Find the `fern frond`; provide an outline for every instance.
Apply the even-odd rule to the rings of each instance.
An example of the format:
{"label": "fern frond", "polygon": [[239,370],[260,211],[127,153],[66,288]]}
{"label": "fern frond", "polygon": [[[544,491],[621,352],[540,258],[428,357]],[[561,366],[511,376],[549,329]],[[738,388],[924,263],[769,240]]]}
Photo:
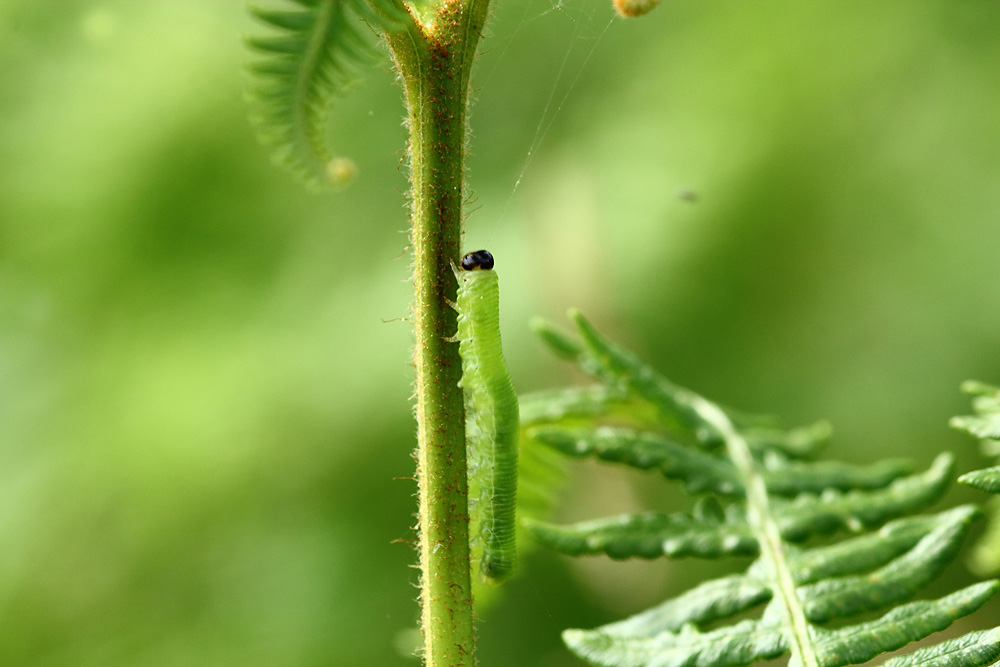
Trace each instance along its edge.
{"label": "fern frond", "polygon": [[883,663],[881,667],[985,667],[1000,658],[1000,628],[991,630],[971,632],[961,637],[919,650],[909,655],[895,657]]}
{"label": "fern frond", "polygon": [[[834,616],[823,611],[827,607],[839,608],[842,617],[847,615],[845,602],[854,599],[866,599],[863,609],[878,609],[891,603],[892,599],[905,600],[922,585],[904,581],[901,587],[883,586],[886,592],[873,596],[869,594],[873,582],[879,583],[887,574],[894,583],[914,569],[906,564],[932,563],[923,576],[931,576],[942,568],[959,545],[971,520],[979,513],[973,506],[963,506],[940,514],[907,518],[888,523],[878,531],[828,546],[803,551],[789,550],[789,563],[796,583],[804,586],[818,582],[829,588],[825,603],[816,605],[811,615],[815,618]],[[772,594],[764,563],[759,560],[753,563],[745,574],[730,576],[706,582],[654,608],[623,621],[604,626],[600,631],[620,636],[651,637],[663,632],[676,632],[689,623],[704,625],[729,618],[771,600]],[[868,571],[873,571],[868,576],[834,579]]]}
{"label": "fern frond", "polygon": [[[949,422],[951,426],[979,439],[982,452],[986,456],[996,458],[1000,453],[1000,388],[977,381],[967,381],[961,387],[962,391],[974,397],[972,403],[975,415],[955,417]],[[1000,498],[994,498],[989,502],[990,516],[986,530],[974,550],[971,560],[972,568],[980,573],[991,574],[1000,570]],[[958,478],[959,482],[991,494],[1000,494],[1000,465],[967,473]]]}
{"label": "fern frond", "polygon": [[951,426],[968,434],[985,441],[995,441],[985,443],[986,454],[997,455],[995,446],[1000,439],[1000,388],[977,381],[968,381],[962,384],[963,392],[974,396],[973,403],[975,415],[954,417],[950,422]]}
{"label": "fern frond", "polygon": [[577,419],[618,414],[625,420],[636,418],[643,420],[637,413],[634,402],[630,402],[626,392],[601,385],[551,391],[542,391],[519,396],[521,426],[526,429],[540,423],[554,423]]}
{"label": "fern frond", "polygon": [[[551,428],[539,427],[529,431],[530,437],[568,456],[576,458],[593,457],[603,461],[619,463],[642,470],[658,469],[666,478],[683,480],[687,491],[693,494],[711,492],[725,496],[742,495],[743,491],[736,468],[729,459],[719,455],[683,446],[658,433],[643,432],[628,428],[604,427],[585,429]],[[867,466],[858,466],[832,461],[809,463],[788,460],[781,456],[771,455],[764,458],[762,473],[770,493],[781,496],[793,496],[802,493],[817,493],[827,490],[876,489],[884,487],[894,480],[912,472],[912,462],[903,459],[883,460]]]}
{"label": "fern frond", "polygon": [[[830,434],[826,422],[787,432],[762,419],[725,409],[663,378],[631,353],[603,338],[579,313],[571,312],[579,338],[542,323],[535,326],[549,346],[603,386],[536,395],[528,438],[572,458],[590,458],[657,473],[681,483],[698,500],[689,512],[631,514],[560,526],[531,520],[527,524],[540,543],[568,555],[605,554],[613,558],[751,555],[758,557],[744,573],[710,581],[637,616],[592,630],[566,630],[563,640],[575,653],[593,663],[613,667],[739,667],[789,653],[794,667],[829,667],[861,663],[937,632],[983,605],[1000,587],[995,580],[978,584],[939,599],[910,601],[954,559],[979,509],[967,505],[929,516],[910,516],[940,499],[952,477],[953,457],[942,453],[926,471],[914,475],[908,462],[889,459],[866,466],[811,460]],[[892,661],[897,666],[981,667],[1000,655],[1000,631],[970,634]],[[844,530],[859,535],[810,549],[805,543],[810,537]],[[858,623],[857,617],[874,612],[882,617]],[[980,384],[980,401],[993,400]],[[745,618],[760,607],[759,618]]]}
{"label": "fern frond", "polygon": [[[565,643],[579,655],[595,664],[610,667],[742,667],[758,660],[776,658],[788,652],[789,642],[779,613],[767,613],[778,607],[770,605],[760,621],[748,620],[707,632],[701,632],[688,623],[676,631],[663,630],[655,633],[648,626],[639,634],[633,634],[628,626],[609,626],[593,630],[568,630],[563,633]],[[885,652],[892,651],[948,627],[952,622],[977,610],[996,593],[1000,583],[989,581],[977,584],[937,600],[913,602],[897,607],[877,620],[832,630],[811,626],[811,633],[817,652],[817,667],[825,667],[862,663]],[[977,636],[979,651],[990,656],[989,644],[1000,641],[994,634]],[[948,653],[949,647],[942,646],[939,652]]]}
{"label": "fern frond", "polygon": [[686,447],[660,434],[619,427],[601,427],[594,429],[580,429],[541,427],[528,431],[531,438],[570,457],[577,458],[594,457],[603,461],[623,464],[641,470],[657,470],[667,478],[683,480],[688,493],[711,492],[727,496],[742,495],[742,488],[736,471],[729,461],[702,450]]}
{"label": "fern frond", "polygon": [[[625,515],[561,526],[540,522],[530,522],[531,531],[543,545],[568,555],[590,555],[602,553],[616,559],[696,556],[710,558],[726,555],[745,555],[758,553],[757,538],[741,504],[730,504],[723,516],[714,517],[693,513],[664,514],[653,512]],[[876,527],[889,520],[927,507],[943,494],[951,478],[953,466],[951,456],[943,453],[925,473],[898,479],[884,489],[843,493],[832,490],[819,495],[804,494],[790,501],[774,499],[773,511],[782,539],[799,543],[815,534],[826,534],[841,529],[859,531]]]}
{"label": "fern frond", "polygon": [[[979,513],[976,508],[967,506],[937,516],[938,523],[908,551],[876,569],[857,575],[822,579],[800,589],[799,594],[806,617],[811,623],[822,623],[888,607],[909,599],[938,576],[957,554],[971,521]],[[835,566],[838,556],[842,562],[841,566],[858,567],[854,561],[858,548],[868,548],[872,553],[868,558],[890,552],[884,546],[865,543],[863,539],[825,549],[824,557]],[[808,572],[803,579],[808,579],[815,574]],[[790,559],[794,568],[796,558]]]}
{"label": "fern frond", "polygon": [[[830,631],[816,625],[890,607],[904,602],[939,574],[955,555],[977,510],[970,505],[933,516],[899,520],[883,527],[878,533],[855,538],[840,544],[788,554],[797,585],[797,596],[801,599],[820,658],[819,665],[856,664],[945,628],[954,620],[975,610],[996,592],[997,582],[986,582],[934,602],[923,601],[900,606],[876,621]],[[778,657],[789,649],[782,615],[773,600],[768,568],[758,559],[745,574],[707,582],[655,608],[628,619],[593,630],[568,630],[563,638],[574,651],[597,664],[617,667],[659,665],[745,665],[754,660]],[[770,601],[759,621],[745,621],[707,634],[694,630],[694,626],[720,622]],[[864,574],[848,576],[862,568]]]}
{"label": "fern frond", "polygon": [[995,595],[1000,586],[1000,582],[993,580],[976,584],[934,601],[921,600],[897,607],[876,621],[835,630],[815,628],[819,665],[861,664],[885,652],[895,650],[946,628],[956,620],[974,612]]}
{"label": "fern frond", "polygon": [[950,423],[954,428],[964,431],[973,436],[985,440],[996,440],[1000,439],[1000,412],[994,413],[985,413],[978,416],[966,416],[954,417]]}
{"label": "fern frond", "polygon": [[995,494],[1000,494],[1000,466],[978,470],[964,474],[958,478],[959,482],[973,487],[985,492]]}
{"label": "fern frond", "polygon": [[371,0],[381,11],[373,11],[367,0],[289,0],[300,6],[296,9],[276,10],[251,7],[249,13],[276,31],[273,35],[247,38],[247,45],[264,56],[250,63],[252,119],[257,127],[259,140],[273,148],[273,157],[315,189],[343,185],[353,177],[353,163],[332,153],[326,141],[327,121],[335,99],[349,92],[359,65],[373,62],[376,52],[365,33],[369,31],[363,20],[376,29],[390,31],[402,29],[409,17],[399,0]]}
{"label": "fern frond", "polygon": [[[822,450],[831,439],[832,431],[831,425],[826,420],[821,420],[809,425],[787,430],[775,428],[763,428],[751,426],[740,429],[750,448],[756,450],[776,450],[794,458],[812,458]],[[739,426],[738,422],[734,421],[734,425]]]}
{"label": "fern frond", "polygon": [[543,321],[536,321],[533,328],[558,356],[574,361],[580,370],[614,388],[628,391],[646,400],[656,408],[664,421],[684,430],[694,432],[702,444],[717,446],[722,440],[711,426],[698,415],[692,404],[694,395],[654,373],[631,354],[600,337],[577,311],[570,311],[569,316],[578,326],[583,344],[578,343],[567,334]]}

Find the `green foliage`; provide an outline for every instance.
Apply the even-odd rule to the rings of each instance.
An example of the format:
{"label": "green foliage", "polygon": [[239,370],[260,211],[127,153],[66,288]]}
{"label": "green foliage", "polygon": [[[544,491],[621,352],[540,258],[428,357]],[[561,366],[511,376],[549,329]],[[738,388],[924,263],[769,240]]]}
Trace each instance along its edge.
{"label": "green foliage", "polygon": [[[581,658],[608,667],[736,667],[792,653],[792,664],[819,667],[860,663],[924,638],[981,607],[1000,587],[997,581],[982,582],[935,600],[910,601],[955,558],[978,508],[966,505],[936,514],[916,515],[941,497],[952,475],[952,456],[942,453],[925,472],[913,474],[909,462],[888,459],[868,466],[813,460],[830,431],[826,424],[784,431],[767,418],[735,413],[671,383],[627,351],[606,340],[579,314],[571,311],[580,339],[542,323],[536,327],[557,354],[573,361],[602,385],[524,397],[524,414],[533,417],[526,437],[573,458],[590,458],[659,473],[678,482],[697,499],[690,511],[668,514],[645,512],[561,526],[535,521],[528,524],[539,542],[570,556],[604,553],[613,558],[752,555],[757,557],[744,573],[709,581],[636,616],[592,630],[566,630],[563,641]],[[889,661],[895,665],[986,665],[1000,657],[1000,632],[977,632]],[[846,530],[857,536],[813,546],[801,544],[812,537]]]}
{"label": "green foliage", "polygon": [[334,155],[327,143],[327,121],[336,97],[349,91],[359,64],[372,62],[376,53],[365,34],[370,31],[360,19],[379,30],[400,30],[407,15],[398,0],[357,0],[288,0],[298,5],[299,9],[279,10],[250,7],[251,14],[279,32],[270,36],[248,38],[248,45],[265,56],[249,64],[252,80],[250,98],[254,108],[253,117],[261,141],[273,147],[274,158],[315,188],[343,185],[353,179],[354,167],[350,160]]}
{"label": "green foliage", "polygon": [[[643,470],[656,469],[668,478],[681,480],[688,492],[696,494],[710,492],[725,496],[742,495],[737,469],[730,461],[708,452],[684,446],[659,433],[620,427],[603,427],[596,429],[549,428],[539,427],[532,432],[534,438],[568,456],[579,458],[591,456],[603,461],[621,463]],[[912,471],[912,462],[902,459],[886,460],[864,467],[835,462],[803,463],[769,455],[762,463],[762,474],[771,494],[782,496],[795,496],[805,492],[818,493],[826,490],[879,489]]]}
{"label": "green foliage", "polygon": [[[699,632],[689,620],[673,630],[657,613],[661,608],[593,631],[571,630],[564,632],[565,642],[579,655],[597,664],[637,667],[679,667],[689,665],[709,667],[745,665],[760,659],[772,659],[787,653],[791,644],[786,622],[776,601],[771,601],[765,610],[761,620],[748,620],[707,632]],[[829,630],[811,625],[809,635],[817,665],[858,664],[947,627],[956,619],[975,611],[996,592],[997,584],[991,581],[977,584],[935,601],[920,601],[901,605],[875,621]],[[990,664],[1000,653],[1000,637],[991,632],[976,648],[978,652],[958,664],[966,666]],[[668,613],[686,616],[688,609],[669,609]],[[918,659],[911,664],[929,664]]]}
{"label": "green foliage", "polygon": [[954,417],[951,421],[952,426],[984,441],[987,455],[997,455],[1000,451],[1000,405],[1000,388],[977,381],[968,381],[962,384],[962,391],[973,396],[973,408],[976,414],[972,416],[964,416]]}
{"label": "green foliage", "polygon": [[1000,494],[1000,466],[975,471],[962,475],[958,481],[986,492],[996,494]]}
{"label": "green foliage", "polygon": [[[976,381],[967,381],[961,386],[964,392],[973,396],[974,415],[953,417],[950,423],[955,428],[980,439],[982,454],[994,458],[1000,455],[1000,388]],[[991,510],[987,529],[974,550],[971,560],[972,567],[982,573],[993,573],[1000,570],[1000,503],[997,498],[988,503]],[[959,482],[992,494],[1000,494],[1000,466],[969,472],[959,477]]]}
{"label": "green foliage", "polygon": [[[233,90],[241,64],[240,33],[261,34],[239,2],[101,0],[0,2],[3,300],[0,333],[2,467],[5,622],[0,664],[22,667],[279,667],[417,667],[392,651],[390,638],[414,619],[412,550],[391,540],[411,537],[414,484],[392,479],[412,474],[411,374],[402,364],[413,344],[408,325],[382,321],[406,315],[411,298],[397,254],[401,245],[400,90],[378,63],[364,74],[367,85],[334,108],[334,148],[358,160],[362,182],[333,198],[302,197],[245,131],[246,107]],[[587,304],[584,311],[631,313],[628,331],[684,353],[654,365],[695,387],[724,387],[726,400],[743,405],[780,406],[783,414],[835,416],[837,428],[873,437],[836,441],[839,459],[859,461],[866,446],[928,463],[941,444],[938,388],[951,387],[956,364],[980,369],[993,384],[1000,281],[987,279],[1000,242],[995,171],[1000,145],[999,3],[664,3],[641,22],[614,21],[577,81],[495,233],[504,257],[506,348],[520,387],[555,387],[550,364],[536,365],[520,321],[568,299]],[[470,215],[466,238],[479,239],[509,195],[564,60],[570,76],[608,21],[607,0],[559,2],[496,1],[478,70],[470,169],[481,211]],[[612,620],[595,588],[574,586],[558,563],[535,559],[479,629],[479,663],[539,667],[580,661],[553,659],[554,623],[582,628]],[[622,584],[613,607],[640,611],[645,590]],[[937,585],[968,575],[951,566]],[[676,196],[682,186],[697,192],[696,203]],[[384,221],[346,230],[346,220]],[[688,563],[649,562],[655,571]]]}
{"label": "green foliage", "polygon": [[[544,544],[563,553],[577,555],[604,553],[614,558],[684,556],[716,557],[726,555],[750,555],[758,553],[758,539],[742,505],[733,503],[720,512],[718,504],[710,499],[694,507],[693,512],[669,514],[651,513],[613,517],[562,527],[539,523],[532,525],[536,536]],[[783,539],[798,542],[815,535],[843,529],[857,530],[876,527],[890,519],[925,507],[940,497],[952,475],[951,457],[943,454],[927,472],[897,481],[878,491],[857,491],[844,494],[832,488],[820,495],[805,490],[793,502],[772,498],[771,511]],[[795,477],[787,476],[783,486],[794,485]]]}

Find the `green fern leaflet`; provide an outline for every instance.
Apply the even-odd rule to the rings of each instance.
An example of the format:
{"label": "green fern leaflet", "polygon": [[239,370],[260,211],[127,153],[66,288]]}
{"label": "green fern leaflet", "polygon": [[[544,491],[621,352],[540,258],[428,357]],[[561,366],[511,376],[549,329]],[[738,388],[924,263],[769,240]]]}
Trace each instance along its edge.
{"label": "green fern leaflet", "polygon": [[274,35],[249,37],[248,45],[262,56],[250,63],[252,117],[262,142],[272,147],[275,160],[287,167],[315,188],[343,185],[353,177],[354,167],[350,160],[335,155],[326,142],[327,121],[336,98],[348,92],[360,65],[372,62],[377,54],[366,34],[373,28],[384,31],[402,30],[410,23],[409,15],[399,0],[288,0],[298,8],[277,10],[250,7],[251,14],[274,30]]}
{"label": "green fern leaflet", "polygon": [[[975,415],[954,417],[950,422],[953,427],[980,439],[984,455],[995,458],[1000,455],[1000,388],[976,381],[969,381],[962,384],[963,391],[974,396],[973,403]],[[991,468],[968,473],[959,478],[959,481],[989,493],[1000,494],[1000,467]]]}
{"label": "green fern leaflet", "polygon": [[[976,381],[969,381],[962,384],[962,391],[973,396],[974,415],[954,417],[950,422],[953,427],[979,439],[983,455],[995,459],[1000,455],[1000,388]],[[971,568],[982,574],[992,574],[1000,571],[1000,499],[992,499],[988,504],[988,526],[975,548],[971,557]],[[991,494],[1000,494],[1000,465],[967,473],[961,476],[958,481]]]}
{"label": "green fern leaflet", "polygon": [[[935,514],[920,514],[942,496],[953,474],[951,456],[943,453],[927,470],[915,473],[908,462],[888,459],[865,467],[814,459],[830,433],[825,423],[785,431],[769,419],[728,410],[668,381],[627,351],[604,339],[579,313],[571,312],[578,338],[543,323],[535,327],[556,354],[570,360],[601,384],[522,397],[522,413],[528,446],[539,443],[572,458],[589,458],[658,473],[681,484],[696,500],[690,511],[665,514],[650,512],[599,519],[568,526],[528,521],[529,528],[540,543],[568,555],[605,554],[615,558],[756,556],[746,572],[703,583],[658,606],[630,618],[592,630],[566,630],[562,638],[574,653],[594,664],[610,667],[737,667],[790,654],[793,667],[830,667],[862,663],[938,632],[981,607],[1000,587],[1000,581],[981,582],[935,600],[912,600],[920,590],[934,580],[955,557],[979,509],[966,505]],[[1000,659],[1000,630],[972,633],[887,661],[889,667],[981,667]],[[809,547],[808,539],[839,532],[852,533],[848,538]]]}

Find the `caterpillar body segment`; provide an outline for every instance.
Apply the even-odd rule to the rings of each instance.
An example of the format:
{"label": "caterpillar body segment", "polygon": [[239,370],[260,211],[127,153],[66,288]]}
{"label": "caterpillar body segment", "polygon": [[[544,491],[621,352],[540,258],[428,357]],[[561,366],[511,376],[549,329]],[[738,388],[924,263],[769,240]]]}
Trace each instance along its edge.
{"label": "caterpillar body segment", "polygon": [[496,584],[510,576],[515,566],[515,510],[517,486],[519,423],[517,397],[502,355],[499,325],[499,288],[491,254],[484,250],[466,254],[456,272],[459,284],[457,303],[458,317],[457,337],[463,366],[462,385],[466,396],[468,437],[470,505],[472,520],[471,539],[474,553],[480,553],[479,575],[488,582]]}

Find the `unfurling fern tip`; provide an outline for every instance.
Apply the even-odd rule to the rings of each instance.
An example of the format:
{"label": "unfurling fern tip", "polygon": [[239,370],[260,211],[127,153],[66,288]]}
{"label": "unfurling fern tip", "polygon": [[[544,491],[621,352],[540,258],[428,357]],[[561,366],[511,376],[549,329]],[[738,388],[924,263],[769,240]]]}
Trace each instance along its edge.
{"label": "unfurling fern tip", "polygon": [[272,29],[272,34],[247,38],[248,46],[261,56],[248,65],[251,81],[248,96],[252,109],[251,116],[261,142],[271,147],[273,158],[301,178],[314,190],[340,187],[352,181],[357,169],[352,161],[333,152],[327,138],[327,123],[335,100],[351,90],[360,65],[373,62],[378,54],[365,33],[371,29],[393,31],[405,29],[409,16],[399,0],[373,0],[378,12],[365,0],[288,0],[299,7],[281,10],[249,7],[250,14]]}

